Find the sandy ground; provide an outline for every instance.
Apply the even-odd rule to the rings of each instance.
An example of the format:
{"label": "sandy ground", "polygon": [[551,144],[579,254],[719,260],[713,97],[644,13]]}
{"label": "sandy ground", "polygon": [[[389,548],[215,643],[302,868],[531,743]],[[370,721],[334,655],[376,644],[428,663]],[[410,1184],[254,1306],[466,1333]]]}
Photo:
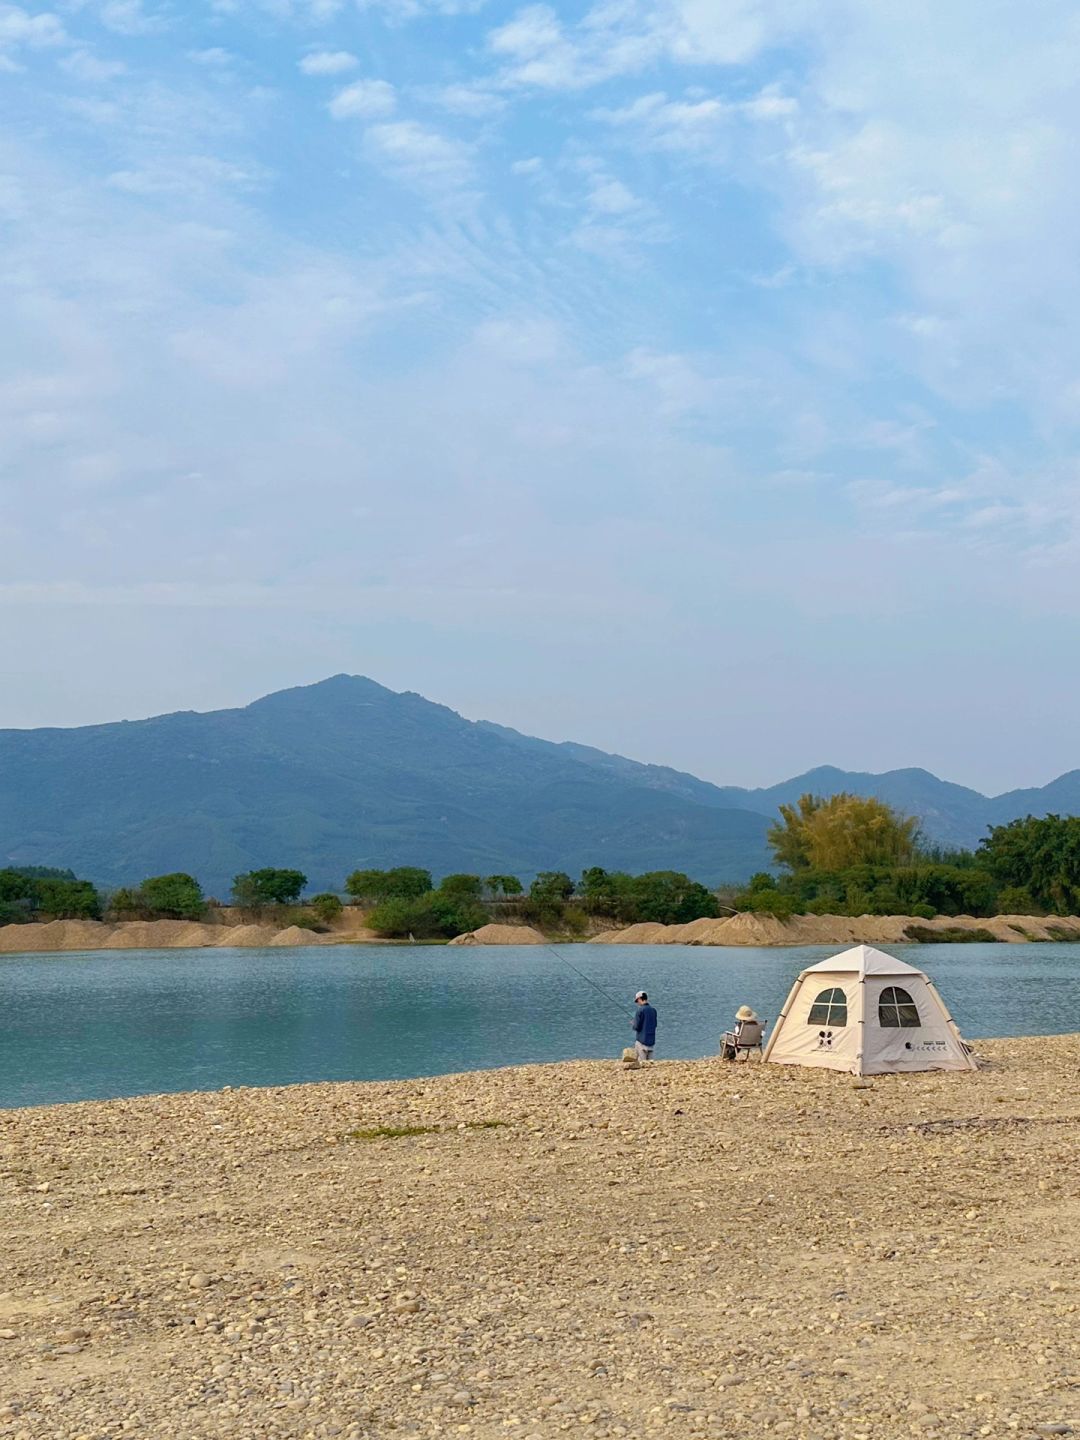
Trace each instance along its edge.
{"label": "sandy ground", "polygon": [[[0,1112],[0,1435],[29,1440],[297,1436],[783,1436],[822,1440],[1080,1433],[1080,1036],[980,1043],[989,1064],[977,1074],[877,1078],[870,1084],[828,1072],[713,1061],[657,1063],[636,1072],[596,1061],[407,1082],[228,1091]],[[354,1129],[409,1125],[439,1130],[404,1138],[345,1138]]]}

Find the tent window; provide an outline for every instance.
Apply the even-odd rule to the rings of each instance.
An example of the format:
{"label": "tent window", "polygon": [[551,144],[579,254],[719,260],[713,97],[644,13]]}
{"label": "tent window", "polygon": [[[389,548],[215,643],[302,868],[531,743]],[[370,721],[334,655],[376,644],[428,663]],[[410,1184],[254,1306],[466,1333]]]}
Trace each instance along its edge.
{"label": "tent window", "polygon": [[847,1004],[845,991],[840,988],[830,988],[819,993],[810,1009],[807,1024],[836,1028],[847,1026]]}
{"label": "tent window", "polygon": [[881,993],[878,1010],[879,1023],[882,1028],[917,1028],[921,1025],[918,1009],[911,995],[905,990],[899,987],[887,987]]}

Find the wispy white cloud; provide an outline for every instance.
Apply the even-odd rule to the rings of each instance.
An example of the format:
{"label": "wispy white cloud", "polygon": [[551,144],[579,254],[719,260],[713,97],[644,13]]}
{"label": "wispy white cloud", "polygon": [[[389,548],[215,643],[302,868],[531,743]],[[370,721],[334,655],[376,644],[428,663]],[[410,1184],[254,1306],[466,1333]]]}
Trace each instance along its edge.
{"label": "wispy white cloud", "polygon": [[[870,664],[893,617],[928,614],[936,603],[1038,617],[1026,640],[1079,610],[1080,286],[1073,253],[1080,197],[1070,146],[1080,121],[1078,28],[1064,0],[1016,13],[920,0],[598,0],[481,7],[455,0],[370,0],[356,30],[339,0],[212,0],[208,12],[145,0],[87,0],[40,13],[0,2],[0,54],[48,78],[10,86],[14,120],[0,139],[0,199],[8,290],[0,336],[0,419],[9,585],[44,586],[84,638],[116,608],[137,618],[141,599],[184,613],[211,596],[216,634],[284,594],[351,599],[357,551],[378,571],[369,613],[392,624],[448,615],[474,626],[484,603],[460,598],[461,553],[488,598],[545,641],[544,594],[594,592],[659,633],[653,656],[668,662],[673,628],[704,654],[720,632],[686,617],[745,614],[750,653],[815,649],[820,618],[874,632],[863,650],[838,630],[836,652]],[[849,584],[872,546],[876,584],[852,617]],[[139,37],[168,26],[168,47]],[[298,513],[296,475],[310,487]]]}
{"label": "wispy white cloud", "polygon": [[392,21],[402,22],[433,15],[450,16],[461,16],[475,14],[483,9],[489,0],[357,0],[358,8],[383,12]]}
{"label": "wispy white cloud", "polygon": [[409,184],[437,191],[458,189],[472,178],[474,169],[472,149],[464,143],[414,121],[407,120],[373,125],[366,132],[364,141],[366,154],[390,175]]}
{"label": "wispy white cloud", "polygon": [[307,76],[331,76],[345,73],[356,68],[359,63],[357,57],[350,52],[342,50],[331,51],[321,50],[305,55],[299,62],[299,69]]}
{"label": "wispy white cloud", "polygon": [[230,66],[235,58],[230,52],[219,46],[215,46],[188,52],[188,58],[194,63],[211,70],[221,70]]}
{"label": "wispy white cloud", "polygon": [[433,103],[453,114],[475,119],[486,119],[504,113],[508,105],[507,99],[482,85],[457,83],[436,88],[425,94]]}
{"label": "wispy white cloud", "polygon": [[355,119],[370,119],[389,115],[396,109],[397,103],[396,93],[393,85],[381,79],[358,80],[339,91],[329,103],[328,108],[331,115],[338,120]]}
{"label": "wispy white cloud", "polygon": [[602,109],[595,112],[596,117],[612,126],[628,128],[645,136],[649,144],[655,148],[708,152],[717,157],[720,143],[732,118],[732,107],[717,98],[709,98],[690,101],[670,100],[664,92],[653,92],[639,97],[627,105],[614,109]]}
{"label": "wispy white cloud", "polygon": [[90,84],[106,84],[126,73],[127,67],[123,62],[102,58],[85,49],[80,49],[62,58],[59,63],[61,68],[78,81]]}
{"label": "wispy white cloud", "polygon": [[68,37],[62,21],[51,12],[32,13],[16,5],[0,5],[0,68],[13,68],[17,63],[12,56],[21,49],[33,50],[54,48],[68,43]]}
{"label": "wispy white cloud", "polygon": [[99,13],[102,25],[120,35],[132,37],[151,34],[166,28],[168,23],[162,14],[148,11],[141,0],[106,0]]}

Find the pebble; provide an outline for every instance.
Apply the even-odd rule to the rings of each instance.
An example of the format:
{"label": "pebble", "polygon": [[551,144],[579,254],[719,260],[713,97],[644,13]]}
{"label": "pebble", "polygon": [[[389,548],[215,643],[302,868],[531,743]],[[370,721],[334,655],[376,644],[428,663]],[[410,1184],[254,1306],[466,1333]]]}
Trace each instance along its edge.
{"label": "pebble", "polygon": [[[395,1083],[295,1086],[217,1096],[159,1096],[80,1107],[77,1116],[46,1108],[5,1114],[3,1143],[29,1174],[63,1173],[63,1224],[17,1190],[0,1217],[6,1242],[0,1312],[8,1342],[4,1370],[0,1436],[50,1440],[332,1440],[438,1440],[438,1436],[714,1440],[741,1432],[784,1440],[968,1440],[1070,1433],[1047,1409],[1071,1403],[1067,1375],[1076,1375],[1074,1278],[1061,1249],[1079,1156],[1075,1128],[1045,1121],[1074,1115],[1080,1039],[1064,1036],[986,1047],[997,1067],[960,1078],[933,1074],[878,1079],[871,1111],[846,1076],[752,1066],[733,1073],[709,1063],[660,1062],[631,1085],[614,1059]],[[327,1146],[327,1138],[375,1126],[438,1126],[429,1137]],[[1037,1180],[1050,1174],[1063,1182],[1031,1208]],[[95,1352],[63,1366],[52,1343]],[[484,1117],[508,1122],[492,1132],[457,1127]],[[1032,1090],[1020,1111],[1010,1085],[1021,1075]],[[216,1271],[193,1270],[199,1252]]]}

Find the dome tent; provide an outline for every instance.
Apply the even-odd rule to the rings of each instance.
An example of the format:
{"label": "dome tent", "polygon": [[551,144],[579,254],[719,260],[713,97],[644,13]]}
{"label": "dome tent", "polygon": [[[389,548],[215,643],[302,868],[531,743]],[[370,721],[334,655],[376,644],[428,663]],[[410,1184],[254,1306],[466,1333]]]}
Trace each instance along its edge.
{"label": "dome tent", "polygon": [[860,1075],[900,1071],[973,1070],[976,1064],[927,974],[873,947],[860,945],[801,971],[777,1020],[763,1057],[766,1062],[829,1068]]}

